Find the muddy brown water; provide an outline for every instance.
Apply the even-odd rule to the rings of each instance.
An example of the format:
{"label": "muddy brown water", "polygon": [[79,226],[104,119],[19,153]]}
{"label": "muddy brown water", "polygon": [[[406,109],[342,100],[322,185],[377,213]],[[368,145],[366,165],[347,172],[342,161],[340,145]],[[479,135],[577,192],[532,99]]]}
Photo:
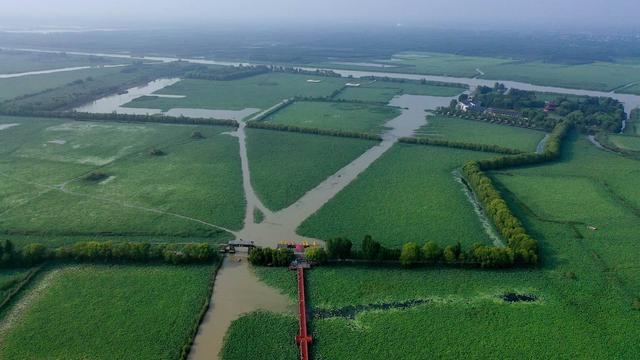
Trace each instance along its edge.
{"label": "muddy brown water", "polygon": [[211,300],[210,306],[200,326],[188,359],[197,360],[209,360],[216,359],[222,348],[225,334],[232,321],[247,313],[260,309],[280,313],[294,313],[296,306],[288,297],[258,280],[251,270],[245,256],[227,256],[215,279],[214,292],[215,296]]}

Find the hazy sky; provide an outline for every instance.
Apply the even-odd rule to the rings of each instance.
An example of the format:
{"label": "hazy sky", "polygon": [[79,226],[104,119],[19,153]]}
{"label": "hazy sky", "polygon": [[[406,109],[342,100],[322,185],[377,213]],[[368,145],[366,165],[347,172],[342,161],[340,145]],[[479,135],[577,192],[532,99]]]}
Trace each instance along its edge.
{"label": "hazy sky", "polygon": [[489,25],[560,26],[581,27],[599,26],[633,27],[637,21],[640,0],[312,0],[100,0],[0,0],[0,19],[14,24],[26,19],[35,20],[43,19],[52,24],[68,24],[78,21],[98,21],[105,25],[111,22],[121,25],[126,22],[143,17],[148,22],[186,22],[211,23],[233,21],[253,21],[281,23],[374,23],[436,26],[474,24]]}

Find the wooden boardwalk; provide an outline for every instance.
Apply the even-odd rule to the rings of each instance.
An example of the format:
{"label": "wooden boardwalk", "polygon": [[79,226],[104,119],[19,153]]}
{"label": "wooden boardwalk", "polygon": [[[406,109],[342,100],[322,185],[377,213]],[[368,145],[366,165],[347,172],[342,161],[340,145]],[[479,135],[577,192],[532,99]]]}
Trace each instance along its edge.
{"label": "wooden boardwalk", "polygon": [[300,360],[309,360],[309,346],[312,342],[312,337],[307,332],[307,316],[305,294],[304,271],[304,267],[300,266],[297,269],[298,294],[299,316],[299,333],[295,339],[300,349]]}

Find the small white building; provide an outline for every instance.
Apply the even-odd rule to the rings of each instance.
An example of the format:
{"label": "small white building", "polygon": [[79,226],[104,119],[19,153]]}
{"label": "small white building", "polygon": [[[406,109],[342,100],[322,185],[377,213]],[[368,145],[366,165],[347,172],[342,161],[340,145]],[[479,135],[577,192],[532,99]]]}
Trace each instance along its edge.
{"label": "small white building", "polygon": [[473,110],[477,108],[477,104],[471,101],[460,101],[462,102],[458,102],[457,109],[466,112],[470,110]]}

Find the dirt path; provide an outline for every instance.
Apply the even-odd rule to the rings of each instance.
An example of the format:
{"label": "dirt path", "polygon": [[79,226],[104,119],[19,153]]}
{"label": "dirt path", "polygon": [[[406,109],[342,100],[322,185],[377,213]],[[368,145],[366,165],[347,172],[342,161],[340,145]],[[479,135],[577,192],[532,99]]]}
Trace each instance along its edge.
{"label": "dirt path", "polygon": [[225,334],[232,321],[247,313],[260,309],[281,313],[294,313],[295,305],[288,297],[258,280],[249,267],[246,257],[240,256],[228,256],[224,261],[215,279],[214,292],[215,296],[211,299],[211,305],[200,326],[188,359],[197,360],[209,360],[216,359],[222,348]]}
{"label": "dirt path", "polygon": [[[50,190],[59,191],[66,194],[93,199],[117,205],[121,207],[128,208],[165,215],[182,219],[194,222],[220,230],[226,231],[237,236],[236,232],[221,226],[210,223],[203,220],[175,213],[154,208],[150,208],[124,202],[123,202],[109,198],[101,197],[68,190],[65,186],[67,182],[60,185],[48,185],[14,178],[7,174],[0,172],[0,176],[1,176],[20,182],[44,188]],[[12,209],[9,209],[1,214],[3,214]],[[23,205],[23,204],[16,206],[17,207]],[[37,195],[41,196],[42,194]]]}
{"label": "dirt path", "polygon": [[0,345],[1,345],[5,336],[22,317],[25,313],[43,294],[62,273],[62,269],[49,270],[42,278],[34,280],[38,283],[23,294],[17,303],[13,304],[10,310],[2,319],[0,323]]}

